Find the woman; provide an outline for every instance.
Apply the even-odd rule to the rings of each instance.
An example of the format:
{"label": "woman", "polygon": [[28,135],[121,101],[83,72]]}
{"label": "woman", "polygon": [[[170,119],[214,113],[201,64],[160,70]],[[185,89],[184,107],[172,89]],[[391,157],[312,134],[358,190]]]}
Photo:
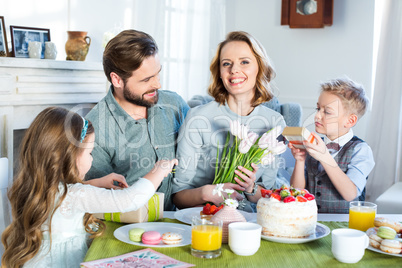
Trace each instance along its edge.
{"label": "woman", "polygon": [[[238,31],[229,33],[224,41],[219,44],[216,54],[210,66],[212,81],[208,89],[209,93],[216,100],[207,104],[191,109],[187,115],[185,122],[180,129],[177,151],[177,157],[180,163],[176,170],[173,186],[173,201],[178,208],[185,208],[203,205],[206,201],[219,204],[223,198],[213,194],[214,185],[211,185],[214,179],[216,157],[218,148],[222,151],[222,146],[225,142],[230,121],[237,120],[259,135],[278,125],[285,126],[285,122],[280,114],[260,104],[269,101],[273,96],[270,90],[269,83],[275,74],[264,49],[257,40],[247,33]],[[246,198],[251,202],[256,203],[261,196],[260,190],[262,185],[265,188],[272,188],[275,182],[277,169],[274,165],[258,168],[255,164],[253,172],[239,166],[235,173],[243,180],[235,178],[237,184],[226,182],[224,187],[244,192]],[[236,192],[232,196],[239,200],[244,198]]]}

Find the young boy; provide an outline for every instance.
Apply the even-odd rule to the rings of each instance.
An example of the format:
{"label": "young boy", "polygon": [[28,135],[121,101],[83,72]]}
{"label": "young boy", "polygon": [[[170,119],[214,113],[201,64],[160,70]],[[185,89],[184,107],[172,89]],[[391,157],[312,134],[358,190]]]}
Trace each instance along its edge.
{"label": "young boy", "polygon": [[292,153],[296,161],[290,183],[296,188],[305,188],[311,193],[315,195],[319,213],[348,213],[350,200],[365,200],[365,188],[367,177],[375,165],[371,149],[367,143],[353,135],[352,128],[364,114],[368,105],[368,100],[365,95],[364,88],[349,79],[336,79],[321,85],[321,92],[317,104],[317,111],[314,119],[316,132],[325,135],[322,139],[314,132],[315,141],[311,143],[304,141],[305,150],[295,148],[289,143]]}

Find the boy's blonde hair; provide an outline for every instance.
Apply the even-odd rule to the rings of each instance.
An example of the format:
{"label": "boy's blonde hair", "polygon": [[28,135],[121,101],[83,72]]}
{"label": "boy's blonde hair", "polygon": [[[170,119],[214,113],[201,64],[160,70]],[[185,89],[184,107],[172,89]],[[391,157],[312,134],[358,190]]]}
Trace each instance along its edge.
{"label": "boy's blonde hair", "polygon": [[348,78],[338,78],[340,79],[335,79],[321,84],[321,92],[327,92],[338,96],[341,100],[344,108],[350,112],[357,115],[359,119],[364,115],[368,106],[369,102],[368,98],[366,97],[364,87]]}

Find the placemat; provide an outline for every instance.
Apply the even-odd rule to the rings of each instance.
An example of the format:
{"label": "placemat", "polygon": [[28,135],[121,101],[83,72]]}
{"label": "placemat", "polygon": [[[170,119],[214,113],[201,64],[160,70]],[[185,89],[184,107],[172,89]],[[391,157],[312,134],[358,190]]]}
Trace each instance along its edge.
{"label": "placemat", "polygon": [[[214,259],[202,259],[191,256],[191,245],[181,247],[167,248],[153,248],[154,250],[173,258],[181,261],[194,264],[199,267],[385,267],[389,266],[394,267],[400,266],[402,259],[398,257],[391,256],[367,250],[362,260],[356,264],[344,264],[337,261],[333,256],[331,250],[331,233],[328,236],[311,242],[300,244],[285,244],[262,240],[260,248],[257,253],[252,256],[239,256],[233,253],[227,244],[222,244],[222,255]],[[142,249],[147,247],[137,246],[121,242],[113,237],[114,230],[124,225],[122,224],[110,222],[106,222],[107,228],[104,235],[94,240],[87,253],[84,261],[88,261],[116,256]],[[348,222],[320,222],[332,229],[343,228],[348,226]],[[161,222],[182,223],[174,219],[162,219]]]}

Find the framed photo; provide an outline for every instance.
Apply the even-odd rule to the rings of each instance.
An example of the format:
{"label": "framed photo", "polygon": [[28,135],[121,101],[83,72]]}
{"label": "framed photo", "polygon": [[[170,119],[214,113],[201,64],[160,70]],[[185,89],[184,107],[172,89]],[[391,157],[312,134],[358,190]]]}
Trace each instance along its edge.
{"label": "framed photo", "polygon": [[8,47],[6,34],[4,18],[3,16],[0,16],[0,56],[8,56]]}
{"label": "framed photo", "polygon": [[28,43],[32,41],[38,41],[42,43],[42,53],[41,58],[44,58],[45,44],[46,41],[50,41],[50,29],[35,28],[16,26],[10,26],[10,30],[12,42],[12,56],[22,58],[29,58],[28,49]]}

